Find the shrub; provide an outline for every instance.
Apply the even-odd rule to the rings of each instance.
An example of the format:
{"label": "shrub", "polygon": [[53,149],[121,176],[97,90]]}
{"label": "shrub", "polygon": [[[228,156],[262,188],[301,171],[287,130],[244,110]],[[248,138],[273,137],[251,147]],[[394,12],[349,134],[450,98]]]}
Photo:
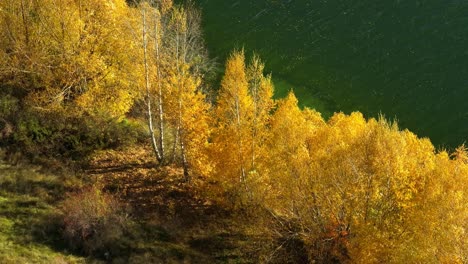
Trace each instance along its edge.
{"label": "shrub", "polygon": [[75,116],[62,113],[53,113],[43,114],[35,112],[23,113],[16,123],[16,130],[14,131],[13,140],[11,147],[21,149],[23,153],[31,159],[37,161],[38,158],[51,158],[63,160],[82,160],[96,150],[121,147],[134,143],[144,136],[143,130],[138,123],[125,120],[121,121],[107,117],[97,116],[77,115]]}
{"label": "shrub", "polygon": [[0,93],[0,115],[3,117],[10,117],[16,113],[17,111],[18,113],[19,105],[19,100],[11,95],[10,94],[6,94]]}
{"label": "shrub", "polygon": [[14,126],[10,120],[14,119],[14,115],[18,110],[18,106],[19,104],[17,99],[8,94],[5,95],[0,93],[0,147],[6,145],[10,139],[10,138],[13,133]]}
{"label": "shrub", "polygon": [[95,254],[100,253],[105,254],[109,254],[122,236],[128,226],[129,222],[127,211],[125,207],[113,196],[102,191],[96,187],[91,187],[79,192],[71,194],[61,205],[63,230],[63,235],[71,248],[87,254]]}

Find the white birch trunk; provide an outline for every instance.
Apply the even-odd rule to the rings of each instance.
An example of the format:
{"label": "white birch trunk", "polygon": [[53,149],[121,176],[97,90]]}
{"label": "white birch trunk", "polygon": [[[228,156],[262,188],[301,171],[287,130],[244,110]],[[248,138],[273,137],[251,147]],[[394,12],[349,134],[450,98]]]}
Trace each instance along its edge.
{"label": "white birch trunk", "polygon": [[163,162],[162,161],[162,157],[157,145],[153,126],[153,122],[151,102],[150,86],[148,61],[147,56],[148,56],[147,45],[147,37],[146,14],[146,10],[142,7],[142,16],[143,28],[142,33],[143,41],[144,61],[145,77],[146,99],[147,108],[148,126],[150,134],[151,142],[154,152],[159,163]]}

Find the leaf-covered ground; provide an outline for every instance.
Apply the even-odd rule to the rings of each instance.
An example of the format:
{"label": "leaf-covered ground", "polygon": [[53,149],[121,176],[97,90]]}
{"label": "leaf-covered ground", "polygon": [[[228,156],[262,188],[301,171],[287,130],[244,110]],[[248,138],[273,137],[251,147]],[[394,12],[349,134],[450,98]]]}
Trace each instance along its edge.
{"label": "leaf-covered ground", "polygon": [[[230,211],[208,198],[199,185],[201,179],[197,179],[190,185],[183,182],[182,170],[174,167],[165,167],[157,168],[148,150],[141,147],[135,147],[122,151],[103,151],[94,156],[85,170],[81,172],[57,175],[39,166],[0,164],[0,263],[252,263],[257,262],[261,252],[267,247],[266,241],[255,227],[250,225],[243,214]],[[115,242],[115,248],[110,255],[102,255],[84,256],[70,249],[62,238],[56,219],[60,202],[71,192],[81,189],[87,185],[96,185],[113,194],[129,206],[131,223],[123,238]]]}
{"label": "leaf-covered ground", "polygon": [[139,229],[136,235],[144,239],[134,238],[140,242],[135,249],[146,253],[142,255],[163,259],[165,261],[196,263],[204,262],[211,263],[254,263],[258,257],[258,252],[264,247],[261,236],[243,223],[245,220],[243,215],[230,211],[208,198],[201,186],[203,179],[197,178],[190,184],[185,183],[182,169],[169,166],[158,168],[154,162],[150,150],[139,147],[129,149],[125,152],[113,151],[105,151],[100,153],[93,158],[87,172],[99,184],[106,190],[119,196],[121,200],[127,202],[132,210],[132,217],[137,223]]}

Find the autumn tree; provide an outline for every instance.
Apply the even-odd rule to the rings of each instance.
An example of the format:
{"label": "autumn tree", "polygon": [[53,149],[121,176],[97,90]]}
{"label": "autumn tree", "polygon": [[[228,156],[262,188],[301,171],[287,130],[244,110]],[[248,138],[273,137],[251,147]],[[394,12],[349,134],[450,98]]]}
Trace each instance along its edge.
{"label": "autumn tree", "polygon": [[249,91],[249,86],[246,72],[244,50],[233,52],[227,62],[225,74],[222,80],[220,88],[215,112],[216,118],[216,130],[214,136],[214,145],[216,158],[217,168],[216,172],[223,181],[230,184],[245,183],[250,163],[251,141],[253,110],[253,101]]}
{"label": "autumn tree", "polygon": [[[181,162],[184,169],[184,174],[188,182],[189,178],[189,166],[198,174],[202,166],[192,166],[188,156],[192,156],[194,152],[193,143],[207,140],[197,141],[191,132],[196,126],[207,127],[206,120],[203,116],[207,114],[209,106],[202,91],[204,74],[203,67],[210,64],[203,43],[200,29],[199,20],[194,6],[174,6],[171,1],[145,1],[138,4],[142,19],[139,25],[142,35],[135,38],[142,44],[144,82],[141,82],[146,94],[145,99],[146,111],[153,149],[160,164],[165,164],[171,161],[168,157],[167,145],[172,143],[172,162]],[[209,130],[199,130],[199,138],[207,138]],[[193,158],[193,162],[204,160],[200,151],[196,151],[201,155]],[[195,116],[198,123],[185,120],[193,118]],[[187,116],[188,111],[192,113],[192,117]],[[199,109],[198,114],[192,109]],[[190,151],[186,146],[190,145]],[[204,145],[198,149],[204,149]],[[207,162],[206,168],[210,167]]]}
{"label": "autumn tree", "polygon": [[29,101],[32,105],[45,110],[55,109],[71,105],[93,114],[103,114],[115,117],[120,117],[129,110],[135,100],[139,95],[137,91],[132,90],[132,55],[135,50],[124,22],[130,12],[124,0],[105,1],[48,1],[11,1],[1,2],[1,25],[6,34],[2,34],[2,55],[5,59],[2,64],[1,77],[12,85],[27,90]]}
{"label": "autumn tree", "polygon": [[[161,62],[159,54],[159,46],[161,34],[159,29],[160,23],[159,10],[151,7],[147,1],[140,3],[139,8],[141,15],[141,23],[137,23],[137,25],[141,26],[141,44],[143,56],[143,68],[144,72],[143,76],[144,80],[144,89],[146,94],[145,99],[147,120],[151,143],[155,155],[158,162],[161,164],[164,159],[164,119],[161,78]],[[153,93],[152,84],[154,79],[157,87],[156,93],[157,97],[158,111],[157,118],[159,131],[159,135],[157,137],[156,135],[153,122],[154,122],[153,113]],[[151,25],[154,24],[154,33],[153,38],[154,46],[150,45],[150,40]],[[137,34],[136,39],[140,39]],[[150,48],[154,47],[154,51]]]}
{"label": "autumn tree", "polygon": [[265,76],[264,71],[265,66],[258,55],[254,54],[249,65],[247,67],[246,71],[249,87],[249,92],[252,99],[252,104],[253,110],[251,123],[251,132],[250,171],[256,173],[266,170],[265,166],[262,166],[261,161],[265,161],[269,158],[268,156],[269,150],[266,145],[269,135],[269,127],[271,120],[271,113],[276,104],[273,99],[274,89],[271,75]]}
{"label": "autumn tree", "polygon": [[[143,50],[145,66],[145,75],[146,99],[148,122],[152,138],[152,144],[160,164],[168,162],[166,147],[166,133],[172,134],[172,152],[173,162],[181,161],[186,181],[190,180],[189,170],[198,173],[205,173],[205,169],[209,168],[209,162],[203,158],[203,150],[206,146],[209,131],[207,123],[209,105],[207,104],[201,88],[203,77],[199,69],[200,65],[205,60],[200,58],[203,54],[196,54],[200,50],[192,48],[193,45],[202,44],[201,36],[194,33],[199,26],[188,18],[191,11],[181,6],[173,6],[168,1],[163,2],[152,2],[153,7],[145,3],[141,7],[146,20],[142,22],[144,35],[143,42]],[[152,121],[155,120],[159,131],[156,137]],[[156,110],[154,116],[151,101],[156,101]],[[153,14],[150,18],[147,13]]]}
{"label": "autumn tree", "polygon": [[274,156],[270,182],[271,190],[265,204],[277,218],[290,223],[288,233],[291,238],[300,237],[307,247],[310,259],[322,263],[333,261],[368,263],[435,262],[462,262],[466,257],[464,246],[468,240],[465,234],[467,211],[461,204],[467,198],[460,189],[467,184],[467,177],[464,171],[466,152],[459,147],[452,161],[446,152],[437,153],[429,140],[417,138],[412,132],[399,130],[395,123],[373,119],[367,120],[358,112],[348,116],[341,113],[336,114],[326,123],[311,110],[298,110],[295,98],[290,95],[281,103],[273,116],[271,150]]}
{"label": "autumn tree", "polygon": [[[157,89],[156,93],[157,109],[157,116],[159,132],[159,144],[155,147],[159,149],[159,156],[156,151],[156,154],[159,158],[160,163],[164,161],[165,155],[165,128],[163,96],[164,92],[163,91],[163,54],[164,50],[162,45],[164,37],[164,18],[173,5],[171,0],[158,1],[160,2],[153,3],[154,8],[152,16],[153,16],[153,35],[152,33],[154,44],[154,62],[156,69],[156,79]],[[148,105],[148,119],[151,120],[150,95],[148,91],[147,95]],[[150,134],[154,137],[154,131]],[[154,149],[154,138],[152,140]]]}

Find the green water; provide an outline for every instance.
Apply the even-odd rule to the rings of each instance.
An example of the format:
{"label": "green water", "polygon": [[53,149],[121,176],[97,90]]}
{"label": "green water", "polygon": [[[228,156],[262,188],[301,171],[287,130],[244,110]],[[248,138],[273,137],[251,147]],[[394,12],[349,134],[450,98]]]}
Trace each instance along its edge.
{"label": "green water", "polygon": [[464,142],[468,137],[468,37],[468,0],[430,0],[387,0],[383,1],[365,0],[357,1],[343,0],[196,0],[203,10],[205,35],[210,53],[223,62],[232,49],[244,46],[247,52],[255,51],[260,54],[276,81],[278,93],[283,94],[293,87],[301,104],[316,108],[327,116],[336,111],[350,112],[357,110],[362,112],[368,117],[374,117],[381,113],[390,118],[397,118],[401,128],[407,128],[423,137],[429,137],[433,143],[439,146],[454,147]]}

